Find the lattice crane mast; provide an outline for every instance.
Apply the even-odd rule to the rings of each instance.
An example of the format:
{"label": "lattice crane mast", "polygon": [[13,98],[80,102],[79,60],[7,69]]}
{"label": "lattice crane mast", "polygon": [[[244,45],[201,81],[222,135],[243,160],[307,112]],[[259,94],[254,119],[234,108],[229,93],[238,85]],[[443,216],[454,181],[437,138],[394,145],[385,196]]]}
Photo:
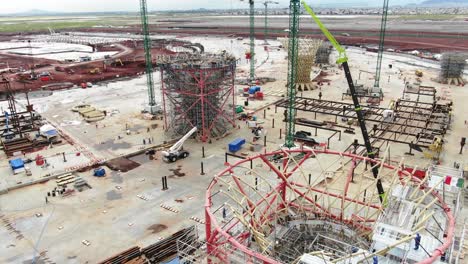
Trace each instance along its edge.
{"label": "lattice crane mast", "polygon": [[386,31],[387,18],[388,12],[389,0],[384,0],[382,14],[381,23],[380,34],[379,43],[379,47],[377,59],[376,70],[375,77],[374,88],[380,88],[380,83],[381,71],[383,56],[385,39]]}
{"label": "lattice crane mast", "polygon": [[[250,82],[254,82],[255,80],[255,17],[254,0],[248,0],[249,4],[249,8],[250,34],[250,50],[248,54],[247,58],[250,59],[250,77],[249,75]],[[239,0],[243,2],[245,0]]]}
{"label": "lattice crane mast", "polygon": [[140,15],[142,28],[142,32],[144,40],[143,43],[144,43],[145,57],[146,66],[145,73],[146,71],[148,94],[149,111],[152,115],[156,113],[156,106],[154,85],[152,60],[151,51],[152,45],[149,31],[148,20],[147,4],[146,0],[140,0]]}
{"label": "lattice crane mast", "polygon": [[[328,30],[322,23],[310,7],[303,1],[302,2],[305,9],[312,17],[323,33],[332,44],[339,53],[337,64],[342,64],[352,98],[355,109],[367,152],[367,156],[371,159],[375,159],[375,151],[372,147],[366,125],[364,116],[362,112],[362,108],[359,101],[348,64],[348,58],[345,50]],[[377,180],[377,189],[379,196],[380,201],[383,202],[385,197],[385,193],[380,179],[377,179],[379,172],[377,166],[372,163],[372,171],[373,175]],[[289,122],[293,122],[290,118]]]}
{"label": "lattice crane mast", "polygon": [[300,17],[300,0],[290,0],[289,27],[288,62],[288,74],[287,78],[288,82],[287,94],[288,102],[288,107],[286,111],[286,126],[285,147],[290,148],[294,147],[294,139],[295,125],[294,121],[295,117],[295,111],[294,104],[296,97],[296,85],[295,87],[297,76],[298,48],[299,48],[298,42],[298,38]]}
{"label": "lattice crane mast", "polygon": [[265,11],[264,31],[264,44],[266,45],[268,44],[267,40],[268,32],[268,5],[271,4],[279,4],[279,2],[273,1],[265,1],[263,2],[265,9],[264,13]]}

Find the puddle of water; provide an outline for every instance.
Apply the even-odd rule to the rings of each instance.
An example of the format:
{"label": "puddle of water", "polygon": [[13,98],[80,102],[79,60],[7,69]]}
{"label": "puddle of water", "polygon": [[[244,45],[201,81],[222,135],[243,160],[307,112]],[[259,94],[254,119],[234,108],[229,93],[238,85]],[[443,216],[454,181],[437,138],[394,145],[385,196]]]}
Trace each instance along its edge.
{"label": "puddle of water", "polygon": [[107,200],[111,201],[112,200],[118,200],[122,198],[122,194],[114,190],[113,190],[111,191],[110,191],[106,193],[107,197]]}
{"label": "puddle of water", "polygon": [[159,233],[160,232],[168,228],[166,225],[158,224],[154,224],[149,227],[148,226],[148,230],[151,230],[153,234]]}
{"label": "puddle of water", "polygon": [[115,143],[115,141],[114,139],[110,139],[106,141],[105,141],[101,144],[99,144],[95,145],[95,148],[99,150],[105,150],[110,149],[114,150],[121,149],[126,149],[131,148],[132,145],[129,143],[125,142]]}

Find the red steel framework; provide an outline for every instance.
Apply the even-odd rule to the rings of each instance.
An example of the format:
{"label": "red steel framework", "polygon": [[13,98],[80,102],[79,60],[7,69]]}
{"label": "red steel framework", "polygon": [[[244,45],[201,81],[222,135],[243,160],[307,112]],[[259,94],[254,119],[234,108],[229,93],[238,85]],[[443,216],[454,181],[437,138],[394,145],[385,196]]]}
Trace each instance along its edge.
{"label": "red steel framework", "polygon": [[[443,241],[428,257],[417,263],[431,263],[435,261],[448,250],[454,236],[455,220],[450,208],[436,190],[430,188],[424,180],[420,179],[403,169],[388,164],[380,160],[374,160],[354,154],[323,150],[298,149],[292,150],[284,150],[261,154],[241,160],[232,164],[226,163],[227,168],[215,176],[208,188],[206,193],[205,210],[205,219],[207,255],[212,256],[223,263],[229,263],[229,256],[236,254],[249,263],[273,263],[277,264],[281,262],[250,247],[249,238],[252,232],[257,232],[256,228],[266,222],[274,222],[273,215],[287,207],[298,208],[297,200],[288,200],[287,192],[296,194],[309,204],[308,208],[301,209],[341,223],[360,231],[371,231],[373,222],[377,221],[378,216],[364,219],[358,215],[346,216],[328,210],[313,198],[313,193],[319,193],[340,199],[343,207],[344,202],[363,205],[379,211],[383,208],[376,198],[375,203],[367,202],[348,195],[348,188],[357,163],[364,162],[368,163],[373,162],[378,166],[395,172],[397,183],[403,185],[412,184],[422,191],[426,191],[443,210],[446,221]],[[350,158],[351,162],[349,170],[346,174],[345,190],[341,193],[334,193],[311,187],[299,182],[292,176],[298,173],[306,160],[324,154]],[[271,188],[260,196],[252,197],[252,190],[247,190],[248,186],[244,177],[256,173],[246,173],[241,176],[236,175],[236,169],[247,169],[249,161],[252,170],[252,162],[261,162],[263,166],[270,170],[270,175],[279,180],[275,188]],[[220,201],[220,197],[215,197],[221,193],[232,198],[236,192],[240,195],[245,205],[241,205],[241,212],[237,212],[230,221],[220,220],[220,208],[227,203]],[[303,157],[296,162],[294,166],[289,166],[287,158],[282,161],[283,169],[272,162],[272,157],[279,154],[288,157],[299,154]],[[239,225],[249,226],[241,231],[235,229]],[[230,179],[229,188],[223,189],[226,185],[226,179]],[[212,258],[208,258],[208,263],[219,263]],[[243,218],[251,214],[248,221]],[[257,178],[254,185],[257,190]],[[215,207],[221,203],[221,207]]]}
{"label": "red steel framework", "polygon": [[162,90],[163,108],[166,131],[172,131],[179,135],[183,135],[193,127],[198,127],[198,136],[204,143],[211,138],[221,136],[225,133],[236,126],[235,97],[235,90],[234,85],[236,66],[236,62],[231,58],[223,56],[209,55],[200,55],[204,57],[190,57],[182,61],[175,59],[173,61],[166,63],[160,65]]}

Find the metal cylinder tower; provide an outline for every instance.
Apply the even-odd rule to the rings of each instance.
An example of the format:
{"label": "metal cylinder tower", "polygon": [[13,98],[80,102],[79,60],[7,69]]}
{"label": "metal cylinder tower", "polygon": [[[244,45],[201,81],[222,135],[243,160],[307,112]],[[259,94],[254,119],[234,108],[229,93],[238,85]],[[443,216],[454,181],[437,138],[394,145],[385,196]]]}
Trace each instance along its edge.
{"label": "metal cylinder tower", "polygon": [[235,58],[225,53],[219,54],[205,54],[180,54],[167,60],[160,64],[163,102],[163,109],[165,117],[165,129],[178,135],[182,135],[195,126],[197,127],[199,132],[198,136],[204,142],[208,141],[210,138],[222,136],[235,126],[236,115],[235,109],[234,83],[236,67],[236,62]]}

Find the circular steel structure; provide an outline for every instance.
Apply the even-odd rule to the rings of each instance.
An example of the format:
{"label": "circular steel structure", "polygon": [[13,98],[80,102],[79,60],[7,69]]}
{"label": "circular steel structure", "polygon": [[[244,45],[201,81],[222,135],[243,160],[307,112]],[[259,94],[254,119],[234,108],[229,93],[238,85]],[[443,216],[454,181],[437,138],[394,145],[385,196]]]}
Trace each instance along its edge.
{"label": "circular steel structure", "polygon": [[[427,228],[433,224],[430,216],[438,219],[441,225],[440,244],[426,248],[430,255],[414,256],[418,263],[431,263],[445,255],[453,239],[455,221],[450,208],[434,188],[427,185],[427,181],[419,179],[398,165],[385,164],[385,158],[372,160],[355,154],[302,148],[291,150],[284,149],[255,156],[229,163],[226,154],[226,168],[214,177],[206,192],[205,217],[207,258],[209,263],[296,263],[303,254],[310,253],[313,257],[322,258],[327,263],[342,263],[347,260],[372,261],[372,257],[385,258],[395,253],[403,245],[414,246],[414,236],[421,234],[425,240],[426,234],[423,226]],[[382,226],[391,226],[392,221],[404,222],[410,217],[394,217],[393,214],[401,214],[408,208],[413,210],[412,224],[405,224],[398,229],[409,229],[395,237],[390,237],[387,244],[379,242],[379,236],[384,233]],[[371,172],[371,166],[379,166],[379,177],[385,184],[386,195],[383,204],[379,200],[374,179]],[[342,249],[350,248],[352,252],[340,252],[335,249],[322,249],[323,244]],[[313,248],[316,252],[306,251],[292,253],[291,247],[304,250]],[[316,230],[335,230],[320,233]],[[307,239],[312,238],[311,234],[315,235],[314,241]],[[315,242],[317,238],[322,239],[320,243]],[[339,236],[339,241],[332,238]],[[301,247],[301,243],[308,245]]]}

